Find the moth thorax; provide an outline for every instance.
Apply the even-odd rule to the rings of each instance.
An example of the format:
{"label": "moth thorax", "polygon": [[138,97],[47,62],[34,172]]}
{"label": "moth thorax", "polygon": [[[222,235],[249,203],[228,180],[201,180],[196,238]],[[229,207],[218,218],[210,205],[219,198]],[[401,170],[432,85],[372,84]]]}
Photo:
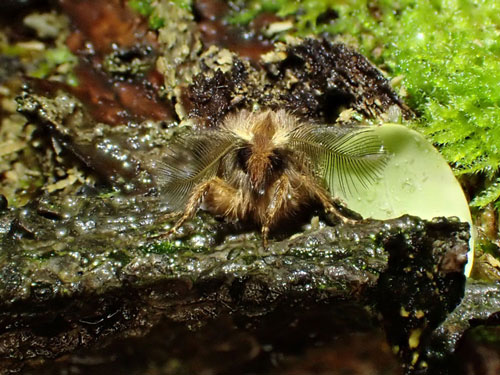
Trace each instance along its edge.
{"label": "moth thorax", "polygon": [[256,190],[260,192],[261,190],[265,189],[268,179],[272,172],[272,165],[269,152],[253,152],[250,156],[248,160],[247,167],[247,173],[250,179],[252,187]]}

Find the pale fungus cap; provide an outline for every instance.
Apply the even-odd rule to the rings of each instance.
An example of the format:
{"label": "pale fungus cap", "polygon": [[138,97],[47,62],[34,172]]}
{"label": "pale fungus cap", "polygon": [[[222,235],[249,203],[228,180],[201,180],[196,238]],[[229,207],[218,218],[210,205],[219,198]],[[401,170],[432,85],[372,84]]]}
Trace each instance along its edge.
{"label": "pale fungus cap", "polygon": [[349,208],[359,213],[365,218],[384,220],[398,217],[407,214],[417,216],[430,221],[435,217],[457,217],[461,221],[469,223],[471,230],[470,249],[468,255],[468,261],[464,273],[469,276],[472,268],[474,253],[474,233],[469,206],[462,189],[448,164],[438,151],[420,134],[402,125],[390,124],[385,124],[375,128],[374,133],[379,136],[389,157],[381,178],[372,184],[368,188],[356,195],[347,195],[341,197]]}

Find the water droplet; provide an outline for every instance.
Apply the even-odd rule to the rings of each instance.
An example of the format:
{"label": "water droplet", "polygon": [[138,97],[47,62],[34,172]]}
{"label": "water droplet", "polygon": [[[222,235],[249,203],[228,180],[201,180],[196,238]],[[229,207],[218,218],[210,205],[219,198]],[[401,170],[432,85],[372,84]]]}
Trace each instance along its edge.
{"label": "water droplet", "polygon": [[67,228],[64,226],[60,226],[62,227],[57,228],[55,232],[56,238],[60,239],[66,236],[67,234]]}

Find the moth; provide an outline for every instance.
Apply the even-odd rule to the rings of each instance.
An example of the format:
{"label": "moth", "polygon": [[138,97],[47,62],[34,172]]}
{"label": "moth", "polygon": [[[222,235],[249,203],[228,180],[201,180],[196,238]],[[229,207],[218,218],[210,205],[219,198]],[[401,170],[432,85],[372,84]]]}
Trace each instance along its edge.
{"label": "moth", "polygon": [[260,226],[263,244],[267,249],[270,230],[276,228],[284,219],[297,213],[309,204],[319,202],[327,213],[331,213],[350,224],[354,221],[341,213],[337,207],[336,188],[345,193],[351,193],[377,179],[385,165],[386,157],[381,141],[368,126],[359,129],[321,126],[304,121],[284,110],[267,110],[254,112],[243,110],[228,116],[217,129],[208,129],[181,136],[171,146],[158,169],[158,180],[163,186],[168,203],[181,212],[178,220],[165,236],[175,233],[184,222],[192,217],[201,206],[214,215],[223,217],[230,222],[251,221]]}

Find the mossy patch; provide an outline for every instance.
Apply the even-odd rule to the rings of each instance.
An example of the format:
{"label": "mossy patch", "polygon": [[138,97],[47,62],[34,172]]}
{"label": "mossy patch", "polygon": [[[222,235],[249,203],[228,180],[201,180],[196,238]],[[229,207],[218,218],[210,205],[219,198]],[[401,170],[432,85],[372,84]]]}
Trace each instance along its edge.
{"label": "mossy patch", "polygon": [[[155,254],[166,255],[164,254],[171,255],[181,253],[185,253],[193,250],[193,248],[182,242],[165,240],[167,241],[161,241],[148,243],[148,244],[143,246],[139,249],[142,253],[147,254]],[[202,252],[207,249],[202,249],[198,248],[196,252]]]}
{"label": "mossy patch", "polygon": [[[148,17],[149,28],[153,30],[157,30],[164,26],[166,20],[160,14],[156,9],[156,7],[161,6],[161,1],[147,0],[129,0],[128,4],[130,8],[143,16]],[[172,3],[178,6],[178,7],[187,11],[191,11],[192,1],[190,0],[173,0]]]}
{"label": "mossy patch", "polygon": [[235,5],[233,13],[228,17],[228,21],[235,24],[247,24],[258,15],[262,13],[274,13],[282,18],[293,17],[296,22],[295,27],[296,31],[299,35],[318,34],[328,30],[330,21],[337,17],[334,8],[339,2],[335,0],[302,0],[298,1],[282,0],[266,0],[262,1],[256,0],[250,1],[234,1]]}

